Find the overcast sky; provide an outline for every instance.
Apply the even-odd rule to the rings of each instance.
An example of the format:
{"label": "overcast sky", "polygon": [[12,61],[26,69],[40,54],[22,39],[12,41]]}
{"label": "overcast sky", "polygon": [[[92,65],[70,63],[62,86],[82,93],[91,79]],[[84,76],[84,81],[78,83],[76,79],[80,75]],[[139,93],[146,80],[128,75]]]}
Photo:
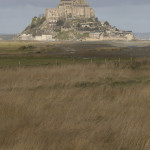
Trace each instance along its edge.
{"label": "overcast sky", "polygon": [[[150,0],[87,0],[88,3],[95,9],[96,13],[96,15],[99,19],[100,20],[105,21],[109,21],[111,25],[115,26],[120,29],[128,30],[132,30],[134,32],[150,32]],[[44,13],[45,12],[45,8],[54,8],[59,2],[59,0],[0,0],[0,33],[18,33],[22,32],[25,28],[31,21],[32,17],[37,16]]]}

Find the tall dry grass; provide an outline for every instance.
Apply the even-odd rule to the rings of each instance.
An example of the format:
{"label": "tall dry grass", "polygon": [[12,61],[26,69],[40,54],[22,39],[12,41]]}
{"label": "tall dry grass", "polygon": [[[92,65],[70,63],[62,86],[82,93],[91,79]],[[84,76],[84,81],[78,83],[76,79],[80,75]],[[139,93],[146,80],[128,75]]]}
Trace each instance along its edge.
{"label": "tall dry grass", "polygon": [[13,69],[1,69],[0,72],[0,150],[150,150],[150,95],[150,70],[141,69],[137,70],[116,68],[112,66],[104,66],[106,65],[97,66],[93,64],[87,65],[70,65],[46,67],[23,68]]}

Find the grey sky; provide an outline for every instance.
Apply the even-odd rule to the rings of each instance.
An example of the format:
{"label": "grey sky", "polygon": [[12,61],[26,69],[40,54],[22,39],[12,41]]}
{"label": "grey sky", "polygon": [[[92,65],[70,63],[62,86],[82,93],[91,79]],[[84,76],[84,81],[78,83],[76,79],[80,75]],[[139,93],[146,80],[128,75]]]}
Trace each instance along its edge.
{"label": "grey sky", "polygon": [[[120,29],[131,30],[135,32],[150,32],[150,0],[87,0],[88,3],[95,9],[96,13],[96,15],[99,19],[104,21],[107,20],[113,25],[114,25]],[[31,21],[32,17],[37,16],[40,14],[44,13],[46,7],[47,8],[56,7],[56,6],[59,2],[59,0],[10,0],[0,0],[0,33],[18,33],[22,31]]]}

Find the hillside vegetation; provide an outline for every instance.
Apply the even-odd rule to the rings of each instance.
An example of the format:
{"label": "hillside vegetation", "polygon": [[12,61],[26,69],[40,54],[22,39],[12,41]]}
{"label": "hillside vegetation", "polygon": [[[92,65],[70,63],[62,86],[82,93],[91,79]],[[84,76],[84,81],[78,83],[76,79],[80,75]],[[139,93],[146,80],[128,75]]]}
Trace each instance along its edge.
{"label": "hillside vegetation", "polygon": [[23,32],[23,33],[28,34],[32,34],[33,36],[37,35],[41,35],[42,33],[42,31],[40,31],[40,27],[44,22],[46,20],[45,16],[38,16],[40,17],[36,17],[32,18],[32,21],[30,25],[28,26],[27,27]]}
{"label": "hillside vegetation", "polygon": [[150,113],[150,75],[149,65],[143,65],[136,69],[130,69],[133,67],[116,67],[113,63],[97,65],[95,63],[91,64],[79,64],[60,65],[37,67],[28,67],[6,68],[0,69],[0,135],[0,149],[3,150],[149,150],[150,146],[150,121],[149,117]]}

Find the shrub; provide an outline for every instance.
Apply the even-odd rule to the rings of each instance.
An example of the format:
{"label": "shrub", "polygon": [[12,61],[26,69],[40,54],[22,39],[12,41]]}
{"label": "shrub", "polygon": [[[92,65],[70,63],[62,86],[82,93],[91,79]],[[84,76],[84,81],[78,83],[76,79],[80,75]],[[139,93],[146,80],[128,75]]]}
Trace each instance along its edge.
{"label": "shrub", "polygon": [[110,25],[108,21],[105,21],[104,25],[105,24],[106,25]]}
{"label": "shrub", "polygon": [[58,26],[63,26],[64,25],[64,21],[62,20],[58,20],[56,24]]}

